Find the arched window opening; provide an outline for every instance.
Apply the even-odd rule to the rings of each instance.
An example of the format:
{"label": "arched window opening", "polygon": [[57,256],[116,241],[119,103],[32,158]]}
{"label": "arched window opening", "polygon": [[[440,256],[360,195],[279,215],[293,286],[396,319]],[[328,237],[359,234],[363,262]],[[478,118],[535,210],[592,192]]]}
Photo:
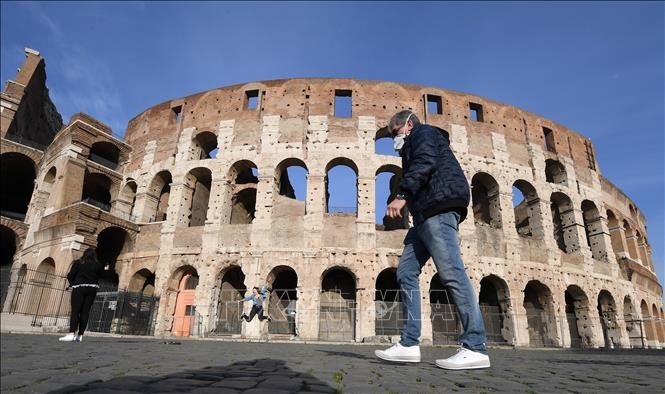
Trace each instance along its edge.
{"label": "arched window opening", "polygon": [[82,194],[82,201],[106,211],[110,211],[111,207],[111,195],[110,191],[112,183],[111,179],[105,175],[98,173],[90,173],[86,172],[84,178]]}
{"label": "arched window opening", "polygon": [[118,147],[113,144],[109,142],[104,141],[100,141],[93,144],[90,149],[90,153],[88,159],[92,161],[114,170],[118,167],[120,155],[120,151]]}
{"label": "arched window opening", "polygon": [[641,324],[633,303],[630,296],[625,296],[624,300],[623,309],[625,326],[628,336],[630,340],[630,344],[631,348],[637,348],[644,347],[642,340],[642,336],[643,334]]}
{"label": "arched window opening", "polygon": [[553,235],[560,250],[569,253],[579,250],[579,242],[575,228],[576,224],[572,202],[569,197],[562,193],[556,192],[551,195],[550,202],[553,224]]}
{"label": "arched window opening", "polygon": [[218,146],[217,137],[214,133],[210,132],[201,132],[194,137],[192,144],[192,153],[193,159],[200,159],[198,160],[216,158],[218,153]]}
{"label": "arched window opening", "polygon": [[116,203],[118,212],[123,214],[131,220],[133,214],[135,204],[137,189],[137,183],[133,180],[128,180],[122,190]]}
{"label": "arched window opening", "polygon": [[399,156],[399,152],[395,151],[393,142],[394,142],[392,135],[386,126],[382,128],[378,129],[374,141],[375,141],[374,150],[375,154],[379,155],[394,156]]}
{"label": "arched window opening", "polygon": [[389,231],[397,229],[409,229],[409,218],[406,206],[401,211],[402,217],[395,218],[391,218],[386,215],[387,206],[394,200],[399,188],[399,184],[401,180],[401,168],[394,166],[387,166],[379,169],[376,174],[375,187],[375,217],[376,229],[380,231]]}
{"label": "arched window opening", "polygon": [[277,193],[274,193],[275,199],[273,209],[273,216],[286,217],[303,217],[306,213],[307,177],[308,173],[307,168],[301,160],[297,159],[287,159],[278,165],[276,169],[276,187]]}
{"label": "arched window opening", "polygon": [[629,257],[634,260],[637,260],[638,257],[636,241],[636,236],[635,232],[632,228],[628,221],[624,220],[623,224],[625,237],[628,250]]}
{"label": "arched window opening", "polygon": [[476,224],[487,224],[494,228],[502,228],[499,188],[498,184],[493,177],[485,173],[477,173],[472,179],[471,187],[472,195],[474,219]]}
{"label": "arched window opening", "polygon": [[616,256],[620,253],[625,253],[624,245],[622,235],[622,229],[617,218],[611,210],[607,210],[608,227],[610,234],[612,249]]}
{"label": "arched window opening", "polygon": [[508,287],[505,281],[493,274],[482,279],[480,283],[481,287],[479,297],[479,303],[486,330],[487,341],[491,343],[507,343],[514,337],[512,319],[509,312],[510,308],[510,300]]}
{"label": "arched window opening", "polygon": [[353,341],[355,338],[356,312],[356,281],[354,276],[346,270],[341,268],[332,268],[323,275],[322,280],[320,300],[319,323],[319,340],[330,341]]}
{"label": "arched window opening", "polygon": [[570,347],[575,348],[586,348],[591,346],[592,331],[591,326],[591,321],[592,317],[588,297],[582,289],[575,285],[569,285],[564,294],[566,306],[565,308],[571,342]]}
{"label": "arched window opening", "polygon": [[555,184],[567,185],[567,176],[565,168],[559,161],[548,159],[546,162],[545,173],[547,182]]}
{"label": "arched window opening", "polygon": [[161,171],[152,179],[146,198],[146,204],[144,216],[144,220],[151,222],[158,222],[166,220],[167,216],[172,179],[171,173],[167,171]]}
{"label": "arched window opening", "polygon": [[209,169],[200,167],[192,170],[185,176],[184,189],[184,202],[189,204],[189,209],[183,221],[187,223],[188,227],[204,226],[206,220],[209,204],[210,192],[212,181],[211,171]]}
{"label": "arched window opening", "polygon": [[587,244],[591,250],[593,259],[607,261],[607,252],[605,249],[604,236],[601,217],[599,211],[594,203],[588,200],[583,200],[581,207],[583,214],[584,225]]}
{"label": "arched window opening", "polygon": [[0,192],[0,215],[21,221],[24,221],[32,195],[36,175],[34,162],[28,157],[23,154],[11,152],[0,155],[0,183],[1,187]]}
{"label": "arched window opening", "polygon": [[183,271],[182,276],[178,284],[178,289],[173,316],[173,322],[171,331],[174,336],[190,336],[193,332],[196,315],[196,289],[199,280],[199,276],[196,270],[192,267],[186,267]]}
{"label": "arched window opening", "polygon": [[354,216],[357,216],[358,184],[358,171],[356,166],[351,160],[343,158],[339,158],[330,162],[326,169],[325,185],[326,191],[325,197],[326,199],[326,212],[330,214]]}
{"label": "arched window opening", "polygon": [[242,161],[233,165],[230,174],[230,179],[235,179],[232,189],[232,197],[231,202],[232,206],[230,220],[230,224],[251,224],[255,217],[256,207],[256,191],[258,183],[258,170],[255,164],[249,161]]}
{"label": "arched window opening", "polygon": [[542,238],[543,234],[542,214],[540,207],[540,200],[534,187],[529,183],[523,180],[518,180],[512,185],[513,197],[513,204],[516,232],[523,237],[529,237]]}
{"label": "arched window opening", "polygon": [[599,293],[598,300],[598,310],[605,343],[605,347],[612,348],[617,344],[620,337],[620,334],[617,322],[616,310],[616,305],[613,297],[607,290],[603,290]]}

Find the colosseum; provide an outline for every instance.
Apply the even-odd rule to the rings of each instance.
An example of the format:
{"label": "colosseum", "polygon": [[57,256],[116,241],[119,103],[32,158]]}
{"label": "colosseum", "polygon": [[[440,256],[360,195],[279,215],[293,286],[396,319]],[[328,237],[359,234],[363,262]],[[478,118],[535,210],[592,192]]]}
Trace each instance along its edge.
{"label": "colosseum", "polygon": [[[525,347],[661,347],[665,342],[662,290],[655,273],[644,215],[630,198],[601,174],[591,140],[556,122],[518,108],[474,95],[436,88],[381,81],[316,78],[263,81],[218,88],[153,105],[129,121],[123,138],[97,119],[78,112],[65,125],[48,95],[44,58],[27,48],[25,63],[2,92],[2,289],[3,323],[10,320],[47,331],[67,327],[68,295],[64,278],[72,263],[88,247],[97,247],[98,256],[115,269],[104,278],[88,329],[94,331],[164,336],[225,337],[265,340],[290,339],[361,342],[391,342],[400,332],[402,313],[395,271],[410,221],[382,218],[382,211],[391,199],[402,169],[385,124],[398,110],[411,109],[423,120],[444,130],[473,190],[468,219],[460,225],[460,240],[468,274],[477,291],[491,344]],[[430,263],[421,274],[423,343],[442,344],[455,342],[458,326],[455,310]],[[273,321],[239,322],[247,289],[262,285],[273,287],[266,304]],[[354,196],[352,206],[338,207],[332,203],[337,195]],[[352,187],[337,187],[331,175],[341,176]]]}

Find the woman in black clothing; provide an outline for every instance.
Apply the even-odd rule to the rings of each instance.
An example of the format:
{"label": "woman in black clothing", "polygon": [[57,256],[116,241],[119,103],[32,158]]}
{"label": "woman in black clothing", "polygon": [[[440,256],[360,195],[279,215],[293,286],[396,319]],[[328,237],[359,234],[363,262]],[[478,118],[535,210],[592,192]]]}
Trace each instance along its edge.
{"label": "woman in black clothing", "polygon": [[81,342],[89,317],[89,313],[95,298],[99,285],[99,279],[104,270],[109,270],[109,265],[105,266],[97,260],[96,252],[94,248],[88,248],[80,259],[74,261],[67,277],[69,284],[72,289],[71,298],[71,304],[70,331],[66,336],[59,338],[60,341],[72,341]]}

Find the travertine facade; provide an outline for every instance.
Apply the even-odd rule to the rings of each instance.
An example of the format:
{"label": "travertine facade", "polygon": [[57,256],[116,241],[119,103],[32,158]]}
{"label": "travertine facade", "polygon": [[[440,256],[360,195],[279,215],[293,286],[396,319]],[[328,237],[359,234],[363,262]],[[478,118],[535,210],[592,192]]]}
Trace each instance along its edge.
{"label": "travertine facade", "polygon": [[[43,152],[5,139],[16,108],[9,104],[8,91],[2,94],[2,160],[15,153],[27,156],[36,169],[34,188],[24,221],[2,217],[2,225],[17,234],[18,246],[12,265],[64,274],[86,246],[97,245],[101,255],[114,262],[118,287],[160,296],[156,334],[218,333],[258,338],[290,333],[279,322],[238,324],[238,301],[246,288],[267,283],[275,287],[268,309],[273,316],[293,312],[301,339],[361,341],[396,332],[383,329],[384,307],[392,305],[384,292],[395,287],[394,274],[408,222],[375,224],[376,178],[384,172],[400,175],[400,157],[375,153],[376,141],[389,136],[385,127],[392,113],[411,108],[423,121],[444,129],[474,191],[468,219],[460,225],[461,246],[470,278],[477,289],[492,341],[524,346],[638,346],[639,329],[633,321],[642,319],[649,347],[665,343],[662,289],[655,275],[644,215],[625,194],[600,174],[591,140],[561,125],[531,113],[478,96],[435,88],[387,82],[321,78],[255,82],[211,90],[155,105],[130,120],[123,141],[113,136],[108,127],[84,114],[74,115]],[[438,342],[449,324],[437,314],[448,301],[435,291],[439,288],[431,262],[422,270],[423,340]],[[345,213],[328,212],[328,194],[348,191],[328,190],[327,173],[338,164],[352,168],[357,180],[357,207]],[[286,169],[295,166],[307,170],[305,201],[296,200]],[[348,117],[337,114],[342,99],[351,105]]]}

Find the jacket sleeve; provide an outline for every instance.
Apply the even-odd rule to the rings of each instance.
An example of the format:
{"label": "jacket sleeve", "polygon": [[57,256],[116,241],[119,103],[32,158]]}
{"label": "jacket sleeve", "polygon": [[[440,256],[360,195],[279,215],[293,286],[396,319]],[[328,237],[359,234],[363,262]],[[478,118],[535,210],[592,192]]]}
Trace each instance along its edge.
{"label": "jacket sleeve", "polygon": [[70,286],[73,284],[76,278],[78,272],[80,268],[80,264],[78,260],[77,260],[73,262],[73,263],[68,274],[67,275],[67,279]]}
{"label": "jacket sleeve", "polygon": [[412,150],[411,155],[412,159],[408,169],[403,175],[400,185],[401,190],[411,196],[416,195],[421,188],[425,185],[434,169],[436,164],[437,148],[437,144],[436,131],[429,127],[426,127],[413,134],[411,142]]}
{"label": "jacket sleeve", "polygon": [[247,296],[242,300],[247,301],[248,301],[252,299],[253,298],[253,294],[251,294]]}

